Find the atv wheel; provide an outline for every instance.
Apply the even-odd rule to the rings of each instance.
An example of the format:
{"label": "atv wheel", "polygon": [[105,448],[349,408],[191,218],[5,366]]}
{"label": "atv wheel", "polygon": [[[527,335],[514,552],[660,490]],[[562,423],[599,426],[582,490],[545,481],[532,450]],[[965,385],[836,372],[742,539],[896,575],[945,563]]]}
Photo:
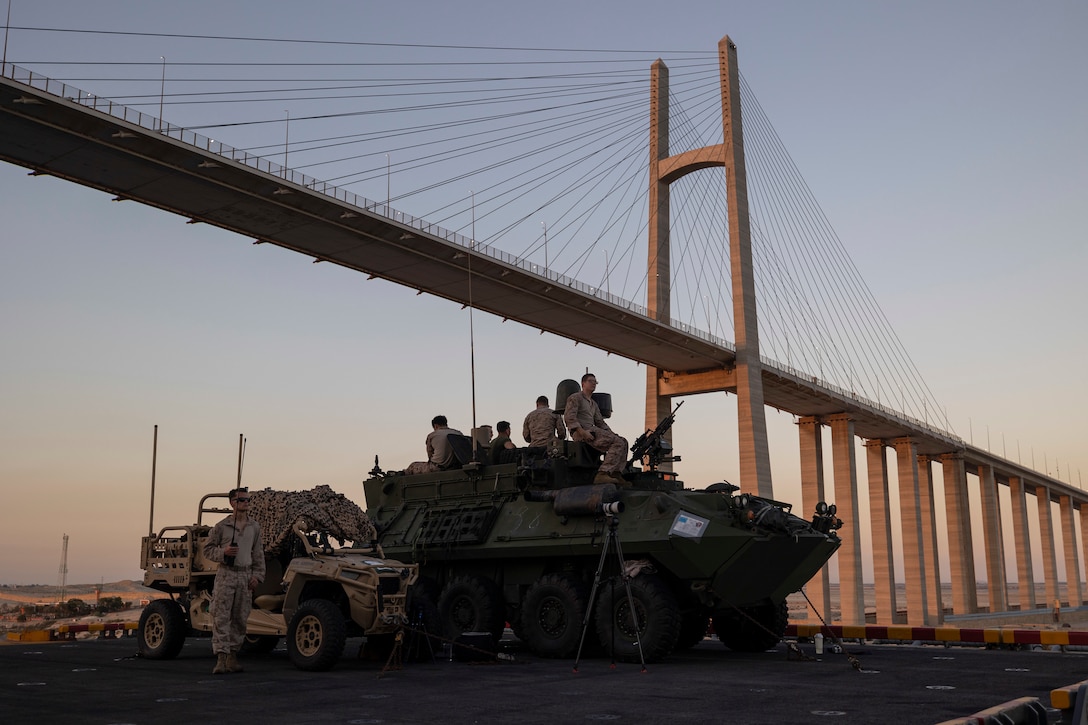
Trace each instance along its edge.
{"label": "atv wheel", "polygon": [[305,671],[322,671],[330,669],[342,655],[346,639],[346,627],[344,618],[338,607],[330,601],[321,599],[312,599],[302,603],[296,611],[288,628],[287,647],[290,660],[298,668]]}
{"label": "atv wheel", "polygon": [[497,642],[505,627],[505,608],[502,596],[494,582],[484,577],[476,576],[462,576],[452,580],[443,591],[439,601],[439,610],[441,623],[447,636],[454,639],[466,632],[488,632]]}
{"label": "atv wheel", "polygon": [[562,574],[551,574],[542,577],[529,588],[522,602],[519,633],[531,651],[538,656],[552,658],[574,657],[580,641],[588,597],[584,587],[575,578]]}
{"label": "atv wheel", "polygon": [[676,646],[676,650],[690,649],[702,641],[707,635],[710,617],[702,611],[694,610],[683,614],[680,629]]}
{"label": "atv wheel", "polygon": [[742,608],[747,617],[735,610],[719,611],[714,615],[714,627],[720,641],[729,649],[740,652],[762,652],[776,646],[784,634],[788,623],[788,608],[786,602],[782,601],[776,605],[771,603]]}
{"label": "atv wheel", "polygon": [[272,652],[276,647],[280,641],[280,637],[275,635],[257,635],[247,634],[244,638],[240,650],[241,653],[247,655],[266,655]]}
{"label": "atv wheel", "polygon": [[623,661],[639,661],[638,641],[641,641],[641,652],[646,662],[658,661],[673,651],[676,645],[681,625],[681,614],[675,597],[665,582],[654,574],[644,573],[629,581],[638,624],[637,629],[633,624],[630,605],[623,582],[617,577],[602,585],[596,613],[596,626],[598,637],[606,652],[612,651],[615,657]]}
{"label": "atv wheel", "polygon": [[171,659],[177,656],[183,645],[189,629],[184,611],[178,603],[170,599],[156,599],[147,605],[141,615],[138,626],[138,650],[141,656],[150,659]]}

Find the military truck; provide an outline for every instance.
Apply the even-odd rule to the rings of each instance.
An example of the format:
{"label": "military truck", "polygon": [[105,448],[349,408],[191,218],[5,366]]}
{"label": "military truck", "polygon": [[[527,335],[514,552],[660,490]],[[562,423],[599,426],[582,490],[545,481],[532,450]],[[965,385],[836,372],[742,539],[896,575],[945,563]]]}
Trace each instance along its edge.
{"label": "military truck", "polygon": [[[266,563],[266,579],[255,593],[243,653],[269,652],[286,635],[289,658],[297,668],[309,671],[328,670],[341,657],[347,636],[367,636],[368,642],[381,643],[388,649],[396,633],[409,622],[406,593],[417,577],[417,566],[385,558],[361,509],[322,485],[310,492],[251,491],[251,515],[261,524]],[[139,653],[149,659],[171,659],[178,655],[189,633],[212,631],[211,605],[217,564],[204,557],[203,548],[214,521],[206,523],[208,515],[231,513],[227,493],[210,493],[200,500],[195,524],[166,527],[143,538],[141,556],[145,585],[171,595],[167,598],[153,600],[142,612],[138,627]],[[356,546],[343,548],[333,546],[330,537],[350,538]]]}
{"label": "military truck", "polygon": [[[753,495],[723,480],[698,490],[688,489],[666,463],[677,461],[666,436],[677,411],[634,441],[622,485],[593,483],[602,455],[584,443],[558,440],[550,448],[519,448],[516,462],[488,464],[467,436],[451,437],[460,465],[453,470],[411,475],[374,467],[364,485],[369,515],[386,553],[421,567],[417,588],[436,601],[447,637],[477,631],[500,637],[506,624],[539,657],[572,657],[580,649],[585,629],[619,659],[655,661],[704,639],[711,621],[719,640],[734,651],[761,651],[778,644],[787,624],[786,596],[800,589],[826,563],[840,545],[834,506],[821,503],[809,521],[794,515],[789,504]],[[556,401],[563,401],[580,386],[569,379],[559,385]],[[607,394],[594,394],[604,414],[612,410]]]}

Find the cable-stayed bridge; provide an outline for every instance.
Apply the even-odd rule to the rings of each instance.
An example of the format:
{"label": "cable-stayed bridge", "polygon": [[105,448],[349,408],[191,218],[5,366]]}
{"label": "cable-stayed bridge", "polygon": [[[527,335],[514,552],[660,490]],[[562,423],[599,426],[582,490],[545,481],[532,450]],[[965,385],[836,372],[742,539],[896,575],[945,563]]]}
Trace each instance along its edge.
{"label": "cable-stayed bridge", "polygon": [[[848,385],[827,384],[822,366],[817,376],[759,354],[759,346],[733,344],[692,324],[668,315],[670,291],[642,305],[611,293],[606,270],[605,284],[589,285],[547,263],[547,229],[544,233],[544,263],[395,210],[390,201],[374,202],[248,151],[237,149],[130,108],[5,63],[0,109],[0,158],[48,174],[107,191],[120,200],[134,200],[311,256],[315,262],[339,264],[508,318],[645,363],[651,369],[657,398],[719,390],[739,392],[752,383],[737,371],[756,370],[761,403],[798,415],[805,509],[824,498],[837,500],[841,515],[851,521],[857,512],[857,477],[853,449],[856,436],[866,440],[877,580],[877,621],[890,623],[904,604],[910,623],[930,624],[940,620],[945,606],[937,601],[940,577],[936,561],[932,462],[941,461],[948,518],[954,614],[978,611],[966,473],[979,476],[991,610],[1008,609],[1001,520],[997,507],[997,485],[1011,487],[1015,521],[1026,524],[1026,494],[1035,493],[1040,524],[1048,603],[1058,598],[1052,501],[1057,501],[1067,572],[1080,572],[1074,518],[1079,510],[1083,532],[1088,500],[1080,490],[969,445],[905,404],[910,394],[901,394],[903,412],[853,390],[863,375],[847,375]],[[860,538],[855,528],[847,534],[839,557],[843,622],[859,622],[866,616],[861,596]],[[886,448],[895,448],[907,576],[907,603],[895,601]],[[654,182],[680,185],[679,167],[732,166],[693,142],[688,152],[658,155],[663,165]],[[1015,527],[1019,581],[1034,581],[1027,525]],[[825,488],[821,436],[824,428],[832,430],[832,487]],[[830,367],[864,371],[862,362],[834,360],[827,349],[819,356]],[[741,486],[771,494],[769,482],[742,473]],[[1077,576],[1069,580],[1069,599],[1078,605],[1084,596]],[[751,270],[765,287],[775,288],[781,275]],[[827,596],[826,576],[808,589],[818,602]],[[1033,591],[1021,607],[1036,607]],[[742,435],[742,449],[754,448]]]}

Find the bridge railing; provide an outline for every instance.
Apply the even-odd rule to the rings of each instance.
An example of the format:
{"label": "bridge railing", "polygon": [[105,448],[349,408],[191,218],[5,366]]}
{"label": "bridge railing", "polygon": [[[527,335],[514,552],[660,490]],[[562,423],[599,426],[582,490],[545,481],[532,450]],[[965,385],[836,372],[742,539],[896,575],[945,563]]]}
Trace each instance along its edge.
{"label": "bridge railing", "polygon": [[967,444],[959,436],[939,428],[928,422],[911,416],[907,416],[896,410],[880,403],[859,395],[855,391],[846,389],[761,355],[761,362],[764,368],[793,377],[803,382],[808,382],[818,386],[822,389],[854,401],[880,413],[897,422],[927,431],[935,436],[942,437],[962,447]]}
{"label": "bridge railing", "polygon": [[[620,308],[645,317],[650,317],[646,307],[610,293],[607,289],[590,285],[525,259],[476,241],[464,235],[395,209],[385,203],[374,201],[327,182],[290,169],[266,158],[231,146],[182,127],[167,123],[156,117],[13,64],[3,63],[2,75],[15,81],[173,139],[182,143],[244,165],[288,183],[334,198],[344,203],[384,217],[394,222],[492,258],[549,281],[578,291]],[[728,350],[734,350],[734,346],[727,341],[674,318],[669,318],[661,322],[685,333]]]}

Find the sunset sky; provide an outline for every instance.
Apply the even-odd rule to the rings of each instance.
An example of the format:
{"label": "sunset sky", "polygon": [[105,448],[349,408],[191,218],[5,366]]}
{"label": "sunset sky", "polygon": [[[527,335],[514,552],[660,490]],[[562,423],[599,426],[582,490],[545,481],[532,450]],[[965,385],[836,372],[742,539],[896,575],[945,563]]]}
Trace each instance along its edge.
{"label": "sunset sky", "polygon": [[[26,30],[44,28],[416,43],[421,57],[442,57],[440,45],[669,51],[712,52],[727,33],[738,46],[740,67],[820,205],[961,438],[1083,488],[1085,484],[1088,335],[1088,235],[1083,218],[1088,181],[1088,96],[1086,92],[1088,4],[1081,2],[733,2],[729,0],[557,2],[191,2],[11,0],[6,62],[33,69],[60,58],[115,58],[114,41],[136,60],[225,58],[224,46],[171,38],[110,39]],[[247,437],[245,484],[297,490],[325,483],[364,505],[361,484],[378,455],[383,468],[398,469],[421,457],[429,420],[439,412],[467,433],[472,419],[468,312],[453,304],[227,233],[68,182],[0,164],[0,584],[56,583],[64,533],[69,535],[68,583],[139,579],[139,538],[148,533],[153,428],[160,426],[154,528],[192,522],[200,495],[232,487],[240,433]],[[631,440],[641,432],[645,370],[636,364],[478,312],[474,315],[477,422],[521,421],[540,393],[554,397],[557,382],[592,369],[617,406],[613,426]],[[735,397],[709,394],[686,402],[674,429],[681,476],[690,488],[737,478]],[[797,433],[792,416],[768,410],[776,498],[800,503]],[[382,199],[385,182],[353,191]],[[225,142],[244,147],[243,132],[223,130]]]}

